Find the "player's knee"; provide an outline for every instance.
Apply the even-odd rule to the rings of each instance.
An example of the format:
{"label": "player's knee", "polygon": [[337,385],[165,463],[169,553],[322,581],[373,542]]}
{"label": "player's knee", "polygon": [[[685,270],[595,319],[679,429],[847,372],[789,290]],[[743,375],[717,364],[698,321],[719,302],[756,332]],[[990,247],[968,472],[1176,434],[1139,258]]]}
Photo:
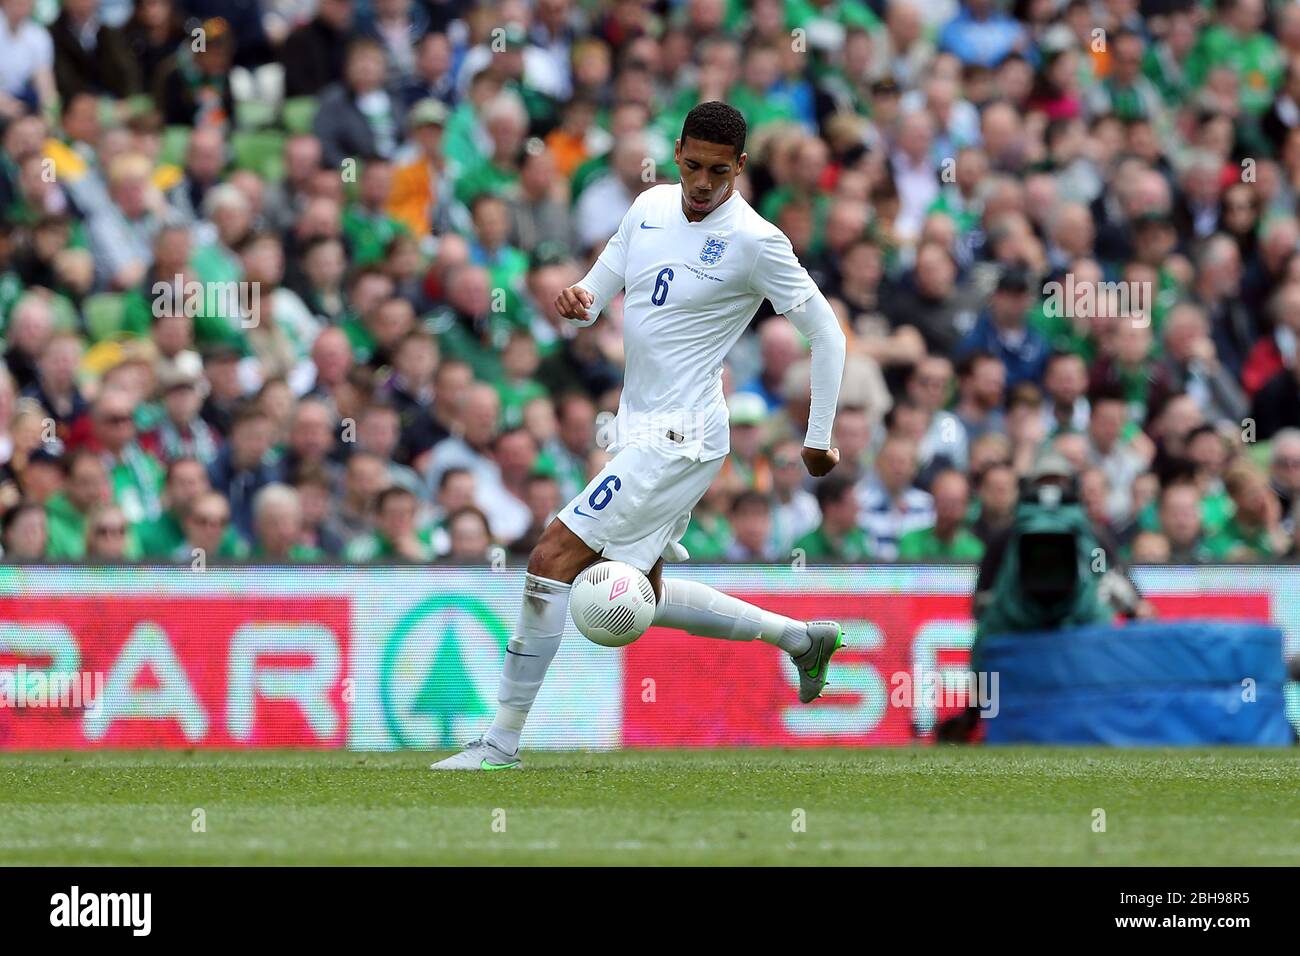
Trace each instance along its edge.
{"label": "player's knee", "polygon": [[571,582],[583,568],[592,561],[594,556],[588,547],[559,521],[553,521],[543,533],[541,538],[531,551],[527,568],[529,574],[567,583]]}
{"label": "player's knee", "polygon": [[530,574],[555,580],[560,580],[556,575],[556,565],[557,549],[543,537],[533,548],[530,554],[527,566],[527,570]]}

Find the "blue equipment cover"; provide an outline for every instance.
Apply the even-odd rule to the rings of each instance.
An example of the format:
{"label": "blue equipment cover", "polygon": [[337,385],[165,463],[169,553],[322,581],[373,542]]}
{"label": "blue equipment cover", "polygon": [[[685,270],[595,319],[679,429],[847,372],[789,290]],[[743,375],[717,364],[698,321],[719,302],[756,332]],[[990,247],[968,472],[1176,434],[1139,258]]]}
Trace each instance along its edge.
{"label": "blue equipment cover", "polygon": [[1214,621],[1178,621],[989,636],[982,649],[982,668],[998,675],[997,715],[986,719],[986,740],[990,743],[1092,744],[1130,746],[1239,744],[1257,746],[1282,746],[1294,743],[1294,733],[1285,716],[1283,691],[1286,681],[1281,630],[1269,625]]}

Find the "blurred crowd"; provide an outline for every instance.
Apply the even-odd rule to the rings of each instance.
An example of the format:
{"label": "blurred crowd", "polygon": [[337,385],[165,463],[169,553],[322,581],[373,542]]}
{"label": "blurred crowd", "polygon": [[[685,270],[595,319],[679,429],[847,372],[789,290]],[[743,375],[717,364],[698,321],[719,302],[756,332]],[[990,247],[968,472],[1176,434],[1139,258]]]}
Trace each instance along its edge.
{"label": "blurred crowd", "polygon": [[807,345],[766,303],[724,367],[734,447],[682,541],[695,561],[974,561],[1012,518],[1020,479],[1048,449],[1070,460],[1101,542],[1134,563],[1280,559],[1300,552],[1300,2],[1166,0],[588,0],[0,0],[0,504],[6,561],[481,561],[526,554],[554,513],[602,467],[622,375],[621,304],[590,328],[573,329],[554,312],[556,294],[582,277],[639,192],[676,178],[672,145],[691,106],[717,98],[739,107],[750,124],[742,194],[782,230],[841,318],[850,347],[834,437],[843,462],[827,479],[811,481],[799,459],[810,404]]}

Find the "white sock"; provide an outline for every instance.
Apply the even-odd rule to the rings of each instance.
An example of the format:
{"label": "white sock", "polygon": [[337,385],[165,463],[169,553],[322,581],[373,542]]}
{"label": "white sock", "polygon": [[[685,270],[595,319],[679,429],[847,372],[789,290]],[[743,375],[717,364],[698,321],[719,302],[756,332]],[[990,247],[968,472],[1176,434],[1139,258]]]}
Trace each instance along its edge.
{"label": "white sock", "polygon": [[779,647],[795,657],[812,647],[805,623],[754,606],[701,583],[689,580],[664,578],[662,582],[664,592],[657,605],[654,623],[679,629],[698,636],[740,641],[751,641],[757,638]]}
{"label": "white sock", "polygon": [[549,666],[559,646],[566,621],[571,585],[531,574],[526,574],[523,602],[515,633],[509,642],[498,690],[498,710],[486,738],[505,753],[514,753],[518,748],[522,730]]}

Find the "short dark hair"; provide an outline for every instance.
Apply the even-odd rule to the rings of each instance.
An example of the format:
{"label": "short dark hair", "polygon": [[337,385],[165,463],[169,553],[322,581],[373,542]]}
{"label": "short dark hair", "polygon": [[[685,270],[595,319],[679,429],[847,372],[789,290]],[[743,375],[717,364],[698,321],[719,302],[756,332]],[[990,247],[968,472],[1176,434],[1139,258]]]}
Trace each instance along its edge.
{"label": "short dark hair", "polygon": [[484,512],[476,506],[470,505],[458,509],[449,514],[446,519],[446,526],[449,530],[454,523],[464,516],[470,516],[476,519],[490,536],[491,532],[490,524]]}
{"label": "short dark hair", "polygon": [[985,361],[1002,362],[997,356],[987,351],[977,350],[968,353],[956,363],[955,372],[958,379],[965,379],[970,377],[980,363]]}
{"label": "short dark hair", "polygon": [[167,465],[165,471],[165,475],[164,486],[172,481],[175,474],[180,467],[191,465],[196,465],[203,469],[206,475],[207,469],[198,458],[191,456],[181,456],[171,460]]}
{"label": "short dark hair", "polygon": [[533,443],[535,451],[537,443],[531,432],[522,426],[506,429],[500,432],[491,443],[491,448],[495,451],[500,448],[501,444],[506,440],[520,434],[526,436]]}
{"label": "short dark hair", "polygon": [[61,105],[60,112],[60,117],[66,117],[78,99],[89,98],[93,100],[97,103],[98,99],[94,93],[88,90],[82,90],[73,93],[66,98]]}
{"label": "short dark hair", "polygon": [[1048,356],[1044,366],[1044,376],[1046,375],[1046,371],[1055,365],[1063,361],[1076,360],[1080,362],[1084,362],[1083,357],[1076,352],[1066,351],[1053,351]]}
{"label": "short dark hair", "polygon": [[391,485],[382,491],[376,496],[374,508],[377,514],[383,510],[389,500],[399,497],[405,497],[418,502],[417,496],[407,488],[399,485]]}
{"label": "short dark hair", "polygon": [[1103,382],[1096,385],[1089,392],[1089,404],[1094,407],[1104,403],[1113,403],[1126,404],[1127,400],[1121,387],[1116,384]]}
{"label": "short dark hair", "polygon": [[294,471],[292,484],[296,487],[313,486],[332,491],[333,483],[327,471],[321,465],[301,465]]}
{"label": "short dark hair", "polygon": [[398,344],[398,350],[403,349],[409,345],[427,345],[436,350],[440,348],[437,337],[421,326],[414,329],[402,338]]}
{"label": "short dark hair", "polygon": [[986,482],[995,472],[1004,471],[1011,471],[1014,478],[1016,473],[1014,465],[1010,461],[1002,460],[998,460],[990,463],[977,474],[972,476],[972,483],[977,490],[982,490]]}
{"label": "short dark hair", "polygon": [[270,421],[270,416],[255,401],[245,400],[234,412],[230,426],[230,434],[247,424],[259,421]]}
{"label": "short dark hair", "polygon": [[400,412],[396,405],[392,402],[384,398],[373,398],[361,408],[358,418],[363,418],[375,413],[390,413],[400,419]]}
{"label": "short dark hair", "polygon": [[84,460],[93,460],[99,462],[102,466],[102,460],[99,454],[86,447],[81,447],[64,456],[61,463],[65,477],[71,478],[79,464]]}
{"label": "short dark hair", "polygon": [[852,493],[854,483],[850,478],[840,475],[831,475],[821,481],[815,486],[814,495],[820,508],[824,511],[827,506],[840,502],[848,494]]}
{"label": "short dark hair", "polygon": [[33,500],[27,499],[22,499],[3,514],[3,518],[0,522],[0,534],[7,538],[10,532],[24,514],[35,513],[45,514],[45,508]]}
{"label": "short dark hair", "polygon": [[684,145],[688,137],[714,143],[733,146],[737,158],[743,153],[747,132],[747,124],[742,114],[735,108],[720,101],[707,101],[696,106],[686,115],[681,134],[681,141]]}
{"label": "short dark hair", "polygon": [[533,470],[529,472],[525,480],[525,486],[530,487],[544,483],[554,484],[558,485],[558,481],[550,472]]}
{"label": "short dark hair", "polygon": [[451,479],[460,475],[468,475],[472,477],[472,473],[468,468],[462,467],[450,467],[443,471],[438,483],[438,492],[444,491]]}
{"label": "short dark hair", "polygon": [[1007,407],[1008,411],[1019,405],[1038,406],[1042,401],[1042,393],[1038,386],[1031,382],[1025,381],[1018,384],[1012,389],[1007,400]]}
{"label": "short dark hair", "polygon": [[[339,236],[329,235],[317,235],[309,238],[303,243],[301,253],[301,258],[306,258],[317,250],[328,245],[336,244],[342,247],[342,240]],[[183,225],[177,228],[185,228]]]}
{"label": "short dark hair", "polygon": [[348,43],[345,54],[346,60],[350,61],[357,54],[364,52],[375,52],[387,56],[387,50],[384,44],[379,40],[370,36],[360,36],[353,39]]}
{"label": "short dark hair", "polygon": [[738,515],[743,511],[756,510],[761,510],[765,512],[770,512],[771,506],[767,496],[755,489],[747,489],[736,495],[732,502],[730,512],[733,516]]}
{"label": "short dark hair", "polygon": [[283,250],[283,243],[279,235],[270,231],[262,231],[252,230],[245,237],[234,245],[234,251],[241,256],[245,255],[257,245],[264,242],[273,242]]}

